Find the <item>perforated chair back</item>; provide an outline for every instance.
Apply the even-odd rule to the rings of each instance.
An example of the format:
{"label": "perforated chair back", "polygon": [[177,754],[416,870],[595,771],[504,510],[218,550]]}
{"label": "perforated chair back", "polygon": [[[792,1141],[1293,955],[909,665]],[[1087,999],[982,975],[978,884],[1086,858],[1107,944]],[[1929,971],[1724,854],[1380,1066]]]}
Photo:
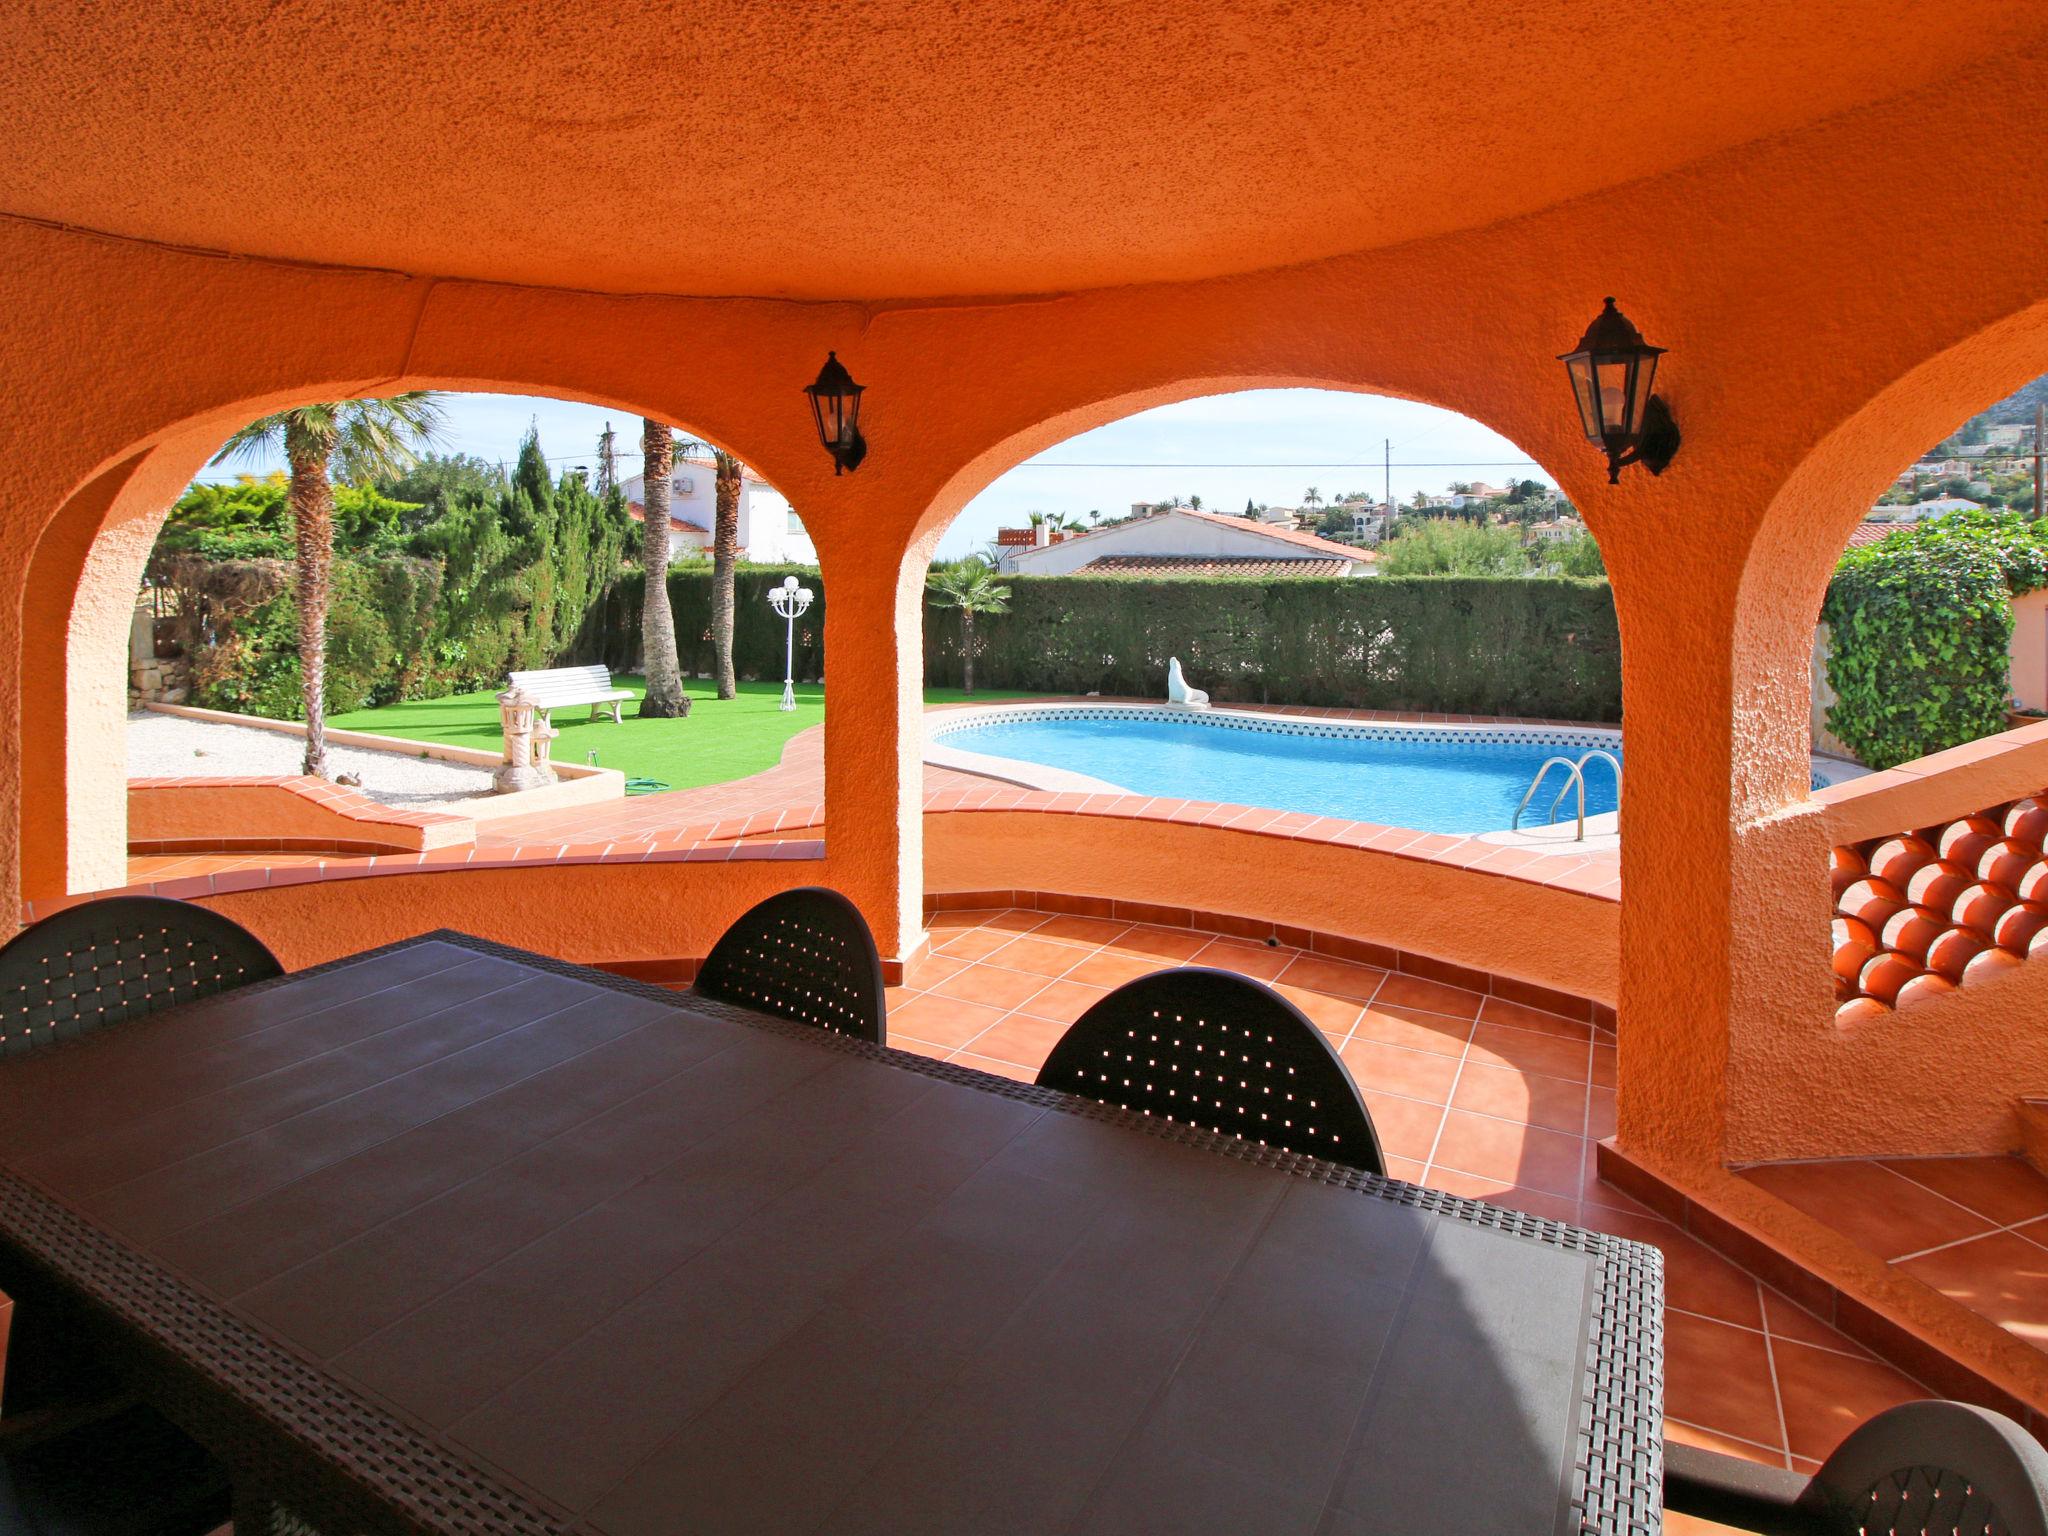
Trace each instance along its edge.
{"label": "perforated chair back", "polygon": [[1903,1404],[1879,1414],[1852,1432],[1817,1471],[1801,1504],[1828,1517],[1830,1531],[1895,1533],[1905,1536],[2048,1536],[2048,1452],[2018,1424],[1998,1413],[1966,1403],[1934,1400]]}
{"label": "perforated chair back", "polygon": [[1124,984],[1089,1008],[1056,1045],[1036,1078],[1040,1085],[1381,1174],[1386,1168],[1374,1127],[1354,1082],[1326,1039],[1299,1009],[1266,985],[1233,973],[1190,966],[1156,973]]}
{"label": "perforated chair back", "polygon": [[810,886],[781,893],[753,907],[725,932],[701,967],[695,985],[698,990],[727,1001],[878,1044],[885,1043],[885,997],[880,957],[870,930],[855,905],[836,891]]}
{"label": "perforated chair back", "polygon": [[114,897],[69,907],[35,924],[0,948],[0,1056],[20,1054],[178,1004],[283,974],[282,966],[259,940],[228,918],[189,903],[157,897]]}
{"label": "perforated chair back", "polygon": [[1850,1434],[1811,1478],[1677,1442],[1665,1446],[1665,1508],[1725,1526],[1784,1536],[2048,1536],[2048,1452],[2018,1424],[1995,1412],[1960,1402],[1931,1400],[1903,1404],[1877,1415]]}

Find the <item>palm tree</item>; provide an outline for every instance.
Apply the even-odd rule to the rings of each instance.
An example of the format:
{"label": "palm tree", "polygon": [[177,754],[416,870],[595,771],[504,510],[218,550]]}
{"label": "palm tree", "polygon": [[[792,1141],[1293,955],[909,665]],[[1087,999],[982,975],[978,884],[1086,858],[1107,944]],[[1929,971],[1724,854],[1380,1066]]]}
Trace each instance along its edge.
{"label": "palm tree", "polygon": [[670,482],[674,463],[674,436],[668,424],[643,417],[643,523],[642,562],[644,577],[642,619],[644,694],[638,711],[641,717],[670,718],[686,715],[689,707],[683,691],[672,609],[668,590]]}
{"label": "palm tree", "polygon": [[725,701],[737,697],[733,660],[733,638],[735,611],[735,573],[743,467],[737,458],[712,444],[685,439],[684,450],[708,453],[715,466],[715,503],[711,611],[711,628],[714,651],[714,676],[717,697]]}
{"label": "palm tree", "polygon": [[1202,498],[1198,495],[1191,495],[1188,500],[1188,505],[1191,510],[1202,510]]}
{"label": "palm tree", "polygon": [[392,397],[308,404],[266,416],[233,434],[212,461],[217,465],[234,458],[263,458],[281,447],[289,467],[288,503],[294,520],[297,563],[298,639],[306,729],[303,771],[308,776],[327,778],[324,726],[326,637],[333,551],[333,472],[338,470],[344,481],[360,484],[405,473],[417,460],[421,449],[436,444],[445,414],[439,393],[411,390]]}
{"label": "palm tree", "polygon": [[978,559],[969,559],[929,572],[927,585],[935,605],[941,608],[958,608],[961,614],[963,673],[963,692],[971,694],[973,690],[973,661],[975,650],[973,622],[976,613],[997,614],[1006,611],[1011,589],[996,582],[993,571]]}
{"label": "palm tree", "polygon": [[1304,506],[1314,507],[1321,505],[1323,500],[1317,487],[1311,486],[1305,490],[1302,500]]}

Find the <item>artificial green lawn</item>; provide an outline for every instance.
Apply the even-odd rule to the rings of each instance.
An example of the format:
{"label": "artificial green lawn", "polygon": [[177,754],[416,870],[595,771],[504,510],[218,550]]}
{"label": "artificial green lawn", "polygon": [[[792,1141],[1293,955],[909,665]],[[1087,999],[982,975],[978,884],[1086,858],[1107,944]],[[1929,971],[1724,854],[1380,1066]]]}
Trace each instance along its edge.
{"label": "artificial green lawn", "polygon": [[[622,705],[623,721],[614,726],[608,712],[592,723],[587,705],[555,709],[551,722],[560,734],[552,749],[557,761],[581,764],[595,751],[599,765],[619,770],[631,778],[657,780],[672,789],[688,789],[746,777],[776,765],[790,736],[824,721],[824,691],[821,685],[797,685],[795,711],[780,712],[780,682],[740,682],[735,700],[718,701],[708,680],[686,679],[684,688],[693,701],[690,715],[679,719],[637,719],[633,702]],[[487,691],[368,709],[328,718],[330,727],[499,752],[503,739],[495,693]],[[927,703],[957,702],[967,697],[958,689],[926,688]],[[638,698],[644,691],[643,678],[627,675],[613,680]],[[976,700],[1024,696],[981,689],[973,696]]]}

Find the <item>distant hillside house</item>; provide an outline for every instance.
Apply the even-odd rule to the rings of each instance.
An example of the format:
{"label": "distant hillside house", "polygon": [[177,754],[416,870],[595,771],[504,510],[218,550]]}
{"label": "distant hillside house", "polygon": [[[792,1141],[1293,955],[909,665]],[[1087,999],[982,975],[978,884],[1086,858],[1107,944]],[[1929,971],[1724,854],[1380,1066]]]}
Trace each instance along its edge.
{"label": "distant hillside house", "polygon": [[1887,524],[1911,523],[1960,511],[1982,510],[1982,503],[1963,497],[1944,496],[1911,503],[1881,504],[1874,506],[1866,516],[1866,521]]}
{"label": "distant hillside house", "polygon": [[[743,472],[739,514],[738,539],[740,559],[762,564],[817,564],[817,554],[811,539],[785,497],[749,470]],[[670,477],[670,558],[712,549],[715,517],[715,467],[707,461],[678,460]],[[620,485],[635,523],[644,522],[644,478],[635,474]]]}
{"label": "distant hillside house", "polygon": [[1016,546],[998,534],[999,570],[1024,575],[1114,574],[1301,576],[1368,576],[1374,574],[1375,553],[1294,529],[1240,517],[1176,508],[1108,527],[1070,535],[1058,541]]}

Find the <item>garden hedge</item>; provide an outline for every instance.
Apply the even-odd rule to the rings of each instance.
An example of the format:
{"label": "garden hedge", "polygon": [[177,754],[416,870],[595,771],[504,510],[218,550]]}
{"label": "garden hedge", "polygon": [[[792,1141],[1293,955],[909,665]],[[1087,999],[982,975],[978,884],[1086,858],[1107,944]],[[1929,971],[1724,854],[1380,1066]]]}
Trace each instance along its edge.
{"label": "garden hedge", "polygon": [[[1075,694],[1164,696],[1167,659],[1178,655],[1191,682],[1219,701],[1616,720],[1621,708],[1620,642],[1607,582],[1557,578],[1156,578],[1094,577],[1011,577],[1009,612],[977,619],[976,681],[981,686]],[[926,682],[958,685],[960,630],[957,612],[926,611]]]}

